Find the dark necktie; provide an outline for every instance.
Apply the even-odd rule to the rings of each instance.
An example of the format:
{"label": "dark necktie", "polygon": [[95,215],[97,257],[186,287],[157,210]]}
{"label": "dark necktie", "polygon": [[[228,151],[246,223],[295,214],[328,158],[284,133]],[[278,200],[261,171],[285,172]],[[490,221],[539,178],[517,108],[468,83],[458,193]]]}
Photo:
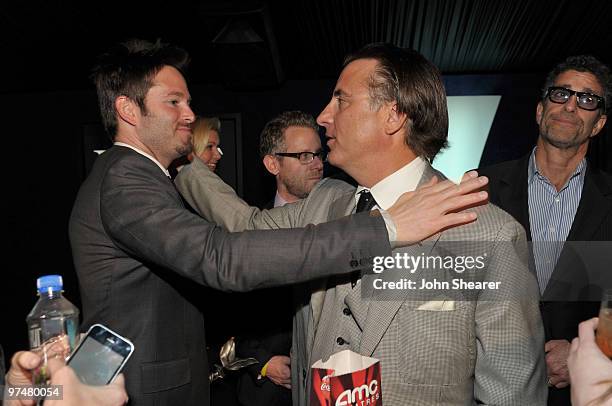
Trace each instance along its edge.
{"label": "dark necktie", "polygon": [[[360,191],[360,196],[357,204],[356,211],[357,213],[361,212],[370,211],[373,207],[377,205],[375,200],[371,193],[367,190]],[[357,282],[361,277],[361,270],[352,273],[351,278],[351,285],[353,289]]]}
{"label": "dark necktie", "polygon": [[371,193],[367,190],[360,191],[360,196],[357,204],[356,211],[357,213],[366,211],[370,211],[373,207],[377,205],[377,203]]}

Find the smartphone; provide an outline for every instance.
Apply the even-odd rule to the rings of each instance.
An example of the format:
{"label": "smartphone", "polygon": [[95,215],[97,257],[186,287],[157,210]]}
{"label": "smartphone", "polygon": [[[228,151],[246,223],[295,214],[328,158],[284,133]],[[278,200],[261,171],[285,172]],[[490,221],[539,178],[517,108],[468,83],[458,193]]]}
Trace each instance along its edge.
{"label": "smartphone", "polygon": [[89,385],[100,386],[110,383],[119,374],[134,350],[134,346],[131,341],[123,337],[106,327],[100,324],[93,324],[84,337],[68,359],[67,364],[71,367],[82,382]]}

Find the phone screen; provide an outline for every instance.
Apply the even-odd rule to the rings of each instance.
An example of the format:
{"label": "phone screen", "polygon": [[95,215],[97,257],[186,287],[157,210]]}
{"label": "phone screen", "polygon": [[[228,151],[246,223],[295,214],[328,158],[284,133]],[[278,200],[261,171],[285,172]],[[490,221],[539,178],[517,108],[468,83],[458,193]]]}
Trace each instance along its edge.
{"label": "phone screen", "polygon": [[74,370],[76,374],[83,383],[96,386],[105,385],[109,383],[115,376],[132,350],[132,345],[120,337],[101,327],[94,326],[87,335],[84,340],[75,351],[68,363]]}

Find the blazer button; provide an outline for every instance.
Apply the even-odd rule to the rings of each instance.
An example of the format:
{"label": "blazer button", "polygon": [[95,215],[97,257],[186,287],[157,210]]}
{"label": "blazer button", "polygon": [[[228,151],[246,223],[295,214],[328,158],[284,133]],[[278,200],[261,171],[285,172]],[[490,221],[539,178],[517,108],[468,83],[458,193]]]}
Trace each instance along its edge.
{"label": "blazer button", "polygon": [[338,337],[336,341],[338,345],[343,345],[345,344],[345,340],[341,337]]}
{"label": "blazer button", "polygon": [[355,268],[359,266],[359,262],[356,260],[354,259],[350,261],[350,266],[353,268]]}
{"label": "blazer button", "polygon": [[351,313],[350,309],[346,308],[343,309],[343,314],[347,316],[350,316],[351,314]]}

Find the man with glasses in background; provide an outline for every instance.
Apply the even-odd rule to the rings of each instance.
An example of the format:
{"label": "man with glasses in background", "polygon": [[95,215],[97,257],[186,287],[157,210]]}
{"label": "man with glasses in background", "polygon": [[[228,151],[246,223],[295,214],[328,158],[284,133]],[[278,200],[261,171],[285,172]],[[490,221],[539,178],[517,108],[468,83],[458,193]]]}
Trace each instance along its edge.
{"label": "man with glasses in background", "polygon": [[323,162],[325,158],[325,153],[322,148],[317,125],[313,117],[300,111],[289,111],[281,114],[266,124],[261,134],[260,147],[260,154],[267,170],[275,176],[277,189],[273,204],[266,208],[282,206],[287,203],[292,203],[308,196],[313,187],[320,181],[323,175]]}
{"label": "man with glasses in background", "polygon": [[535,147],[530,154],[521,159],[502,163],[482,170],[490,179],[490,201],[512,214],[524,227],[533,245],[533,258],[541,295],[541,311],[545,327],[546,341],[545,347],[549,390],[548,405],[570,405],[569,377],[567,363],[571,340],[576,337],[579,322],[597,315],[598,303],[585,301],[578,296],[588,282],[580,286],[587,277],[584,267],[576,266],[576,257],[569,246],[564,247],[564,241],[612,241],[612,177],[588,164],[586,156],[590,140],[601,132],[607,119],[606,112],[610,105],[610,69],[592,56],[572,56],[556,66],[547,77],[541,100],[536,107],[536,121],[539,127],[539,136]]}
{"label": "man with glasses in background", "polygon": [[[250,368],[250,374],[242,374],[237,392],[241,404],[249,406],[263,406],[272,404],[282,406],[291,406],[291,373],[290,352],[292,336],[291,331],[293,312],[291,288],[286,287],[254,292],[249,295],[257,299],[252,303],[258,303],[258,309],[266,314],[265,320],[259,319],[252,333],[237,341],[237,351],[241,357],[255,357],[260,363]],[[317,123],[312,116],[301,111],[286,111],[275,117],[266,124],[260,136],[260,154],[267,171],[275,177],[276,191],[274,198],[263,208],[268,209],[299,201],[306,198],[315,185],[322,179],[325,153],[322,149]],[[300,289],[304,286],[298,285],[294,288]]]}
{"label": "man with glasses in background", "polygon": [[[252,292],[233,299],[237,311],[232,316],[237,317],[240,321],[236,339],[236,355],[240,358],[256,358],[258,363],[247,368],[247,372],[239,375],[236,392],[239,403],[244,406],[291,405],[291,365],[289,355],[292,337],[291,330],[293,312],[291,287],[283,287]],[[301,111],[286,111],[267,122],[260,136],[260,154],[266,170],[276,178],[276,195],[262,208],[269,209],[306,198],[315,185],[322,179],[325,154],[322,147],[317,124],[314,117]],[[202,161],[196,160],[175,180],[181,189],[190,187],[188,172],[199,178],[201,172],[209,170]],[[230,332],[225,331],[223,336],[229,336]],[[213,392],[213,405],[216,398]]]}

